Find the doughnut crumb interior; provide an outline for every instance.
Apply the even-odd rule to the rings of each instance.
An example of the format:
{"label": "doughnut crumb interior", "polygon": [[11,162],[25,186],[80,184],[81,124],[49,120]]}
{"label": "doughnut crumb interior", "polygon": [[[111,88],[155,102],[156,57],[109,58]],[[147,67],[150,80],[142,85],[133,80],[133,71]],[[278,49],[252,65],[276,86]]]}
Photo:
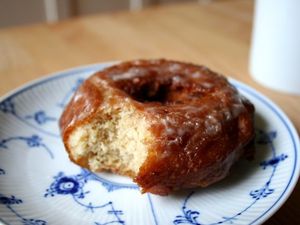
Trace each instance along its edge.
{"label": "doughnut crumb interior", "polygon": [[90,170],[95,171],[113,171],[119,174],[133,176],[137,175],[141,164],[146,160],[149,145],[154,139],[154,137],[149,130],[149,125],[144,117],[131,106],[123,102],[117,102],[111,107],[105,107],[98,116],[86,124],[77,127],[73,132],[69,139],[68,145],[72,151],[70,152],[75,161],[87,157]]}
{"label": "doughnut crumb interior", "polygon": [[214,72],[203,66],[170,60],[160,59],[156,60],[137,60],[121,63],[110,67],[96,73],[86,80],[78,89],[64,111],[60,119],[60,125],[63,141],[70,158],[73,162],[94,172],[107,171],[131,177],[141,187],[142,191],[162,195],[166,195],[178,189],[200,187],[205,187],[218,181],[227,176],[233,164],[245,154],[247,146],[251,143],[254,137],[254,106],[231,85],[224,76]]}

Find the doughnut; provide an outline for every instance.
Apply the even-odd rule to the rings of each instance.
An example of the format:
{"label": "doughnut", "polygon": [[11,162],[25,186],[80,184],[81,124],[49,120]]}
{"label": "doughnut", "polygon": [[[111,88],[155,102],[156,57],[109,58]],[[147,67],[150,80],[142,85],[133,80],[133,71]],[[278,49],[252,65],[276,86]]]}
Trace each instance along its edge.
{"label": "doughnut", "polygon": [[94,172],[108,171],[114,173],[131,177],[141,188],[142,193],[147,192],[160,195],[167,195],[174,191],[181,189],[200,187],[205,187],[223,179],[228,175],[232,165],[244,155],[247,148],[254,138],[254,113],[255,109],[252,103],[239,93],[235,87],[229,83],[224,76],[212,71],[206,67],[187,63],[162,59],[155,60],[137,60],[125,62],[112,66],[96,73],[84,81],[72,98],[60,118],[60,126],[63,142],[71,160],[77,164]]}

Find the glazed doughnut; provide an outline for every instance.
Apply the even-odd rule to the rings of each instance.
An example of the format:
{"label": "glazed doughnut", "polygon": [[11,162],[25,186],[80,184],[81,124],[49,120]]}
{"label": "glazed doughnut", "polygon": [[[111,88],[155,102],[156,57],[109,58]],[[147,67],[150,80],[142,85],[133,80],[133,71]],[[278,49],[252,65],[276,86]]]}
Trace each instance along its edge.
{"label": "glazed doughnut", "polygon": [[142,192],[149,192],[161,195],[166,195],[175,190],[184,188],[205,187],[222,179],[228,174],[231,167],[245,152],[245,147],[254,139],[254,106],[233,87],[224,76],[214,72],[203,66],[180,62],[160,59],[161,60],[139,60],[121,63],[98,72],[86,80],[78,89],[60,118],[60,125],[63,141],[70,158],[73,162],[94,172],[106,171],[129,176],[142,188]]}

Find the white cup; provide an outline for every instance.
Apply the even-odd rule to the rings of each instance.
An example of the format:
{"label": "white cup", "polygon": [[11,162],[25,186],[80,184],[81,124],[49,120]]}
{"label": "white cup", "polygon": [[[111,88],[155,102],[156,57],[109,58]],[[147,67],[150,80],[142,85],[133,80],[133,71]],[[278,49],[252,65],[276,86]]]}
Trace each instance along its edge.
{"label": "white cup", "polygon": [[250,66],[249,64],[250,73],[256,81],[268,87],[282,91],[300,95],[300,0],[256,0],[255,5],[255,9],[252,38],[252,44],[250,54]]}

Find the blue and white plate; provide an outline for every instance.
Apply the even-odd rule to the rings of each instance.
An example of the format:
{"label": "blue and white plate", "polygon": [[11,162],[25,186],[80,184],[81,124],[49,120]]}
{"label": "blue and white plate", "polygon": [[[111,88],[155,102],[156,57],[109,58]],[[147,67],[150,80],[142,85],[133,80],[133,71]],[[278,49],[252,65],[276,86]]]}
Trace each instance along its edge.
{"label": "blue and white plate", "polygon": [[59,135],[58,120],[63,109],[76,89],[82,82],[86,78],[96,71],[102,69],[111,64],[101,64],[64,71],[27,85],[11,93],[0,100],[0,218],[7,224],[39,225],[52,224],[119,225],[123,224],[132,225],[163,225],[172,224],[176,225],[255,224],[260,224],[274,214],[290,195],[297,181],[299,174],[299,139],[294,127],[284,113],[273,103],[261,94],[245,85],[234,80],[230,80],[241,92],[256,105],[256,127],[257,131],[256,140],[257,150],[255,160],[251,161],[242,160],[234,167],[230,176],[223,181],[204,189],[187,190],[166,197],[162,197],[149,194],[141,194],[137,186],[128,178],[104,173],[94,174],[77,166],[70,162],[66,153]]}

